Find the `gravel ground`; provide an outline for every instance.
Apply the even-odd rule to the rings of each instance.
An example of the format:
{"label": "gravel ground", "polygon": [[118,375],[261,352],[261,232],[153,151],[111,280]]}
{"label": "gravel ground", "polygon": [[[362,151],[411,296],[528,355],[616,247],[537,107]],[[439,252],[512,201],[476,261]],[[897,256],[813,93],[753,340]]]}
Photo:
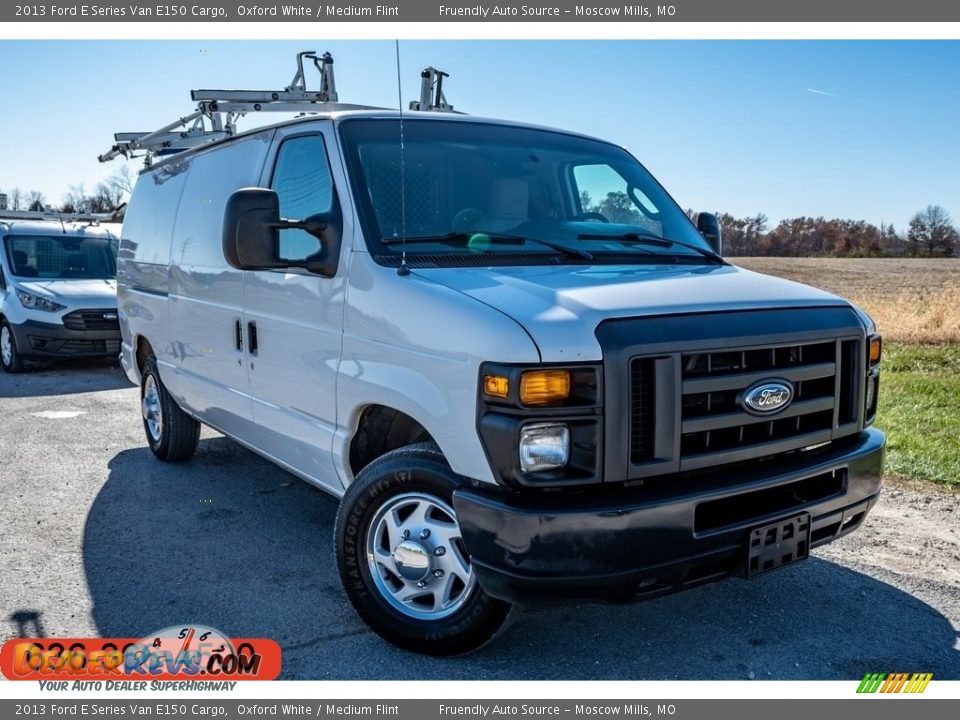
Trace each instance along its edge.
{"label": "gravel ground", "polygon": [[861,530],[819,551],[811,560],[753,581],[734,579],[636,605],[563,605],[519,610],[508,630],[494,643],[468,657],[444,660],[417,657],[384,644],[359,621],[344,597],[334,568],[332,538],[336,501],[216,434],[205,431],[196,457],[183,465],[165,465],[152,458],[143,436],[136,391],[112,365],[91,363],[38,370],[17,377],[0,373],[0,579],[0,641],[17,635],[142,637],[159,628],[191,622],[213,626],[233,636],[271,637],[284,647],[284,677],[303,679],[859,679],[865,672],[927,671],[940,678],[960,679],[960,497],[890,486]]}

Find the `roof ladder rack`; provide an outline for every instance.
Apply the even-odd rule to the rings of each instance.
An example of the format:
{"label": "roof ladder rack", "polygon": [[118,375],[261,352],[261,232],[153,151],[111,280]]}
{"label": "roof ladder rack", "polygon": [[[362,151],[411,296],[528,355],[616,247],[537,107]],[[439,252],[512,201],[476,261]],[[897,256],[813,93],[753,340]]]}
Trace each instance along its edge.
{"label": "roof ladder rack", "polygon": [[30,211],[0,210],[0,222],[11,221],[48,220],[64,222],[84,222],[94,225],[104,222],[117,222],[117,212],[109,213],[78,213],[51,211]]}
{"label": "roof ladder rack", "polygon": [[442,90],[443,79],[449,77],[449,74],[432,67],[426,67],[421,74],[421,83],[420,100],[410,102],[409,110],[420,111],[447,112],[455,112],[453,105],[448,104]]}
{"label": "roof ladder rack", "polygon": [[[127,158],[144,157],[144,165],[149,168],[156,156],[168,155],[234,136],[237,132],[236,121],[249,113],[268,112],[311,113],[358,109],[375,110],[384,108],[339,103],[334,77],[333,58],[329,52],[319,56],[314,50],[297,53],[297,70],[290,84],[281,90],[192,90],[191,97],[196,104],[194,111],[152,132],[115,133],[111,149],[98,157],[100,162],[107,162],[121,155]],[[448,104],[443,92],[443,80],[448,74],[429,66],[421,74],[420,101],[410,102],[410,109],[437,112],[455,112],[452,105]],[[319,90],[307,90],[305,66],[311,61],[321,77]]]}
{"label": "roof ladder rack", "polygon": [[[197,103],[195,111],[152,132],[115,133],[115,143],[108,152],[98,156],[99,162],[107,162],[121,155],[128,158],[144,156],[146,167],[150,166],[155,156],[169,154],[233,136],[236,132],[236,120],[247,113],[268,111],[275,112],[302,113],[361,107],[338,104],[331,53],[320,56],[314,50],[297,53],[297,70],[291,83],[282,90],[271,91],[223,90],[193,90],[190,97]],[[306,88],[305,61],[311,61],[321,76],[321,88],[315,92]]]}

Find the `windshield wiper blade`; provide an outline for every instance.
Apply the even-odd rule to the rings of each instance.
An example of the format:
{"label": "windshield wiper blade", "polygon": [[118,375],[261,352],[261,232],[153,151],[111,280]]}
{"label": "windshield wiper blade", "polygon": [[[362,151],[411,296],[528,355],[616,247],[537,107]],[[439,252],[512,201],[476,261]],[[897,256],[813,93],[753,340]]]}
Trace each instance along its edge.
{"label": "windshield wiper blade", "polygon": [[609,234],[593,233],[584,233],[577,236],[577,240],[610,240],[635,243],[661,247],[680,246],[694,251],[705,257],[721,264],[726,264],[722,257],[713,252],[686,242],[664,238],[655,234],[639,231],[629,231],[631,232]]}
{"label": "windshield wiper blade", "polygon": [[566,255],[589,260],[593,259],[593,255],[587,251],[547,240],[531,238],[515,235],[499,233],[457,231],[440,235],[409,236],[405,238],[401,236],[394,236],[382,238],[380,243],[386,245],[407,244],[442,243],[460,245],[467,244],[477,236],[481,236],[495,244],[503,244],[518,245],[528,243],[538,244],[549,248]]}
{"label": "windshield wiper blade", "polygon": [[577,235],[577,240],[608,240],[634,242],[665,247],[673,246],[674,242],[657,235],[640,231],[631,231],[621,233],[582,233]]}
{"label": "windshield wiper blade", "polygon": [[443,243],[460,245],[470,242],[474,237],[481,235],[495,243],[502,244],[523,244],[527,239],[521,236],[498,233],[455,231],[446,234],[413,236],[392,236],[381,238],[381,245],[407,244]]}

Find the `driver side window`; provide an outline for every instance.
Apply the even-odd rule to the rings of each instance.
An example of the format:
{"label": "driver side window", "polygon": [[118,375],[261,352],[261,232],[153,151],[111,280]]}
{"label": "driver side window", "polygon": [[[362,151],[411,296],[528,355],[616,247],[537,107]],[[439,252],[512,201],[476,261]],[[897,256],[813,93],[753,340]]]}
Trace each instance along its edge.
{"label": "driver side window", "polygon": [[612,166],[605,164],[574,165],[572,172],[576,195],[580,208],[580,217],[586,220],[639,226],[658,234],[662,234],[662,224],[657,218],[659,210],[646,195],[636,187],[629,186],[623,176]]}
{"label": "driver side window", "polygon": [[[334,203],[333,185],[324,142],[322,135],[306,135],[285,140],[281,145],[277,155],[271,186],[278,193],[281,218],[299,220],[330,211]],[[287,260],[303,260],[318,252],[320,248],[320,241],[308,232],[297,229],[287,229],[280,232],[279,256]]]}

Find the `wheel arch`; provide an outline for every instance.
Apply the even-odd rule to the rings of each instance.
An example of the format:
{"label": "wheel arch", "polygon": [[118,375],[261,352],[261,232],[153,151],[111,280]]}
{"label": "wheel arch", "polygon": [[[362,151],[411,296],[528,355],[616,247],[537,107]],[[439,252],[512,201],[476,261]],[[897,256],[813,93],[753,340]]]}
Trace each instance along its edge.
{"label": "wheel arch", "polygon": [[421,422],[407,413],[390,406],[376,403],[372,403],[357,409],[355,422],[347,444],[346,463],[352,477],[356,477],[362,469],[378,458],[395,449],[421,442],[429,442],[440,447],[434,437]]}

